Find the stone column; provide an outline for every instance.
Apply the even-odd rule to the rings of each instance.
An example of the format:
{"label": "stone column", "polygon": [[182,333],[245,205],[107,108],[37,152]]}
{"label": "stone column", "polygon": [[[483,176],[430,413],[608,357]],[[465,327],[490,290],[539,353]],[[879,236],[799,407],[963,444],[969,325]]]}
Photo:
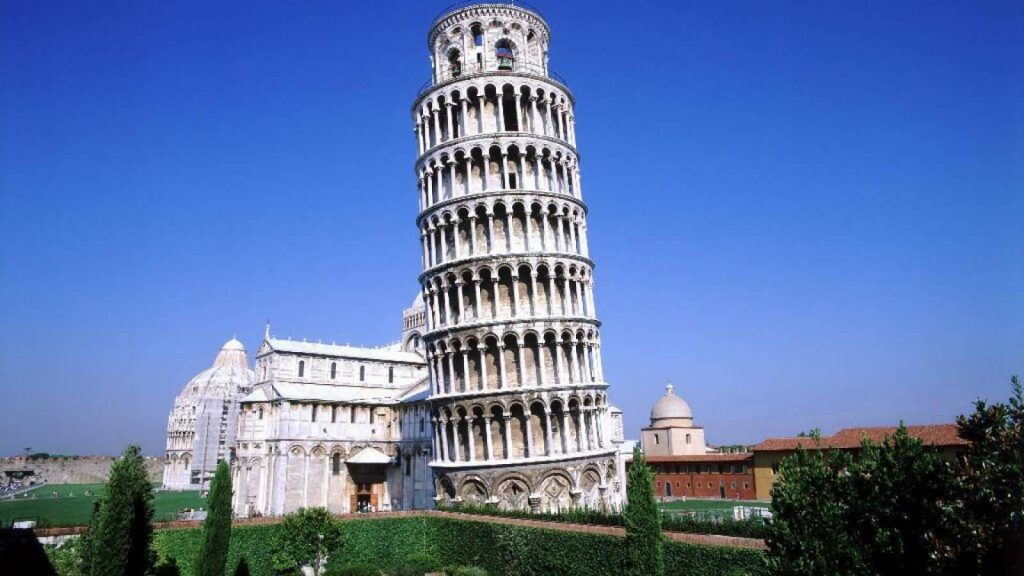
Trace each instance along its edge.
{"label": "stone column", "polygon": [[450,169],[449,173],[450,179],[450,197],[454,198],[456,195],[456,161],[452,158],[451,158],[448,165]]}
{"label": "stone column", "polygon": [[503,94],[499,92],[496,96],[497,96],[497,124],[496,124],[498,132],[504,132],[505,130],[503,107]]}
{"label": "stone column", "polygon": [[506,379],[505,360],[504,356],[505,346],[502,344],[498,344],[497,348],[498,352],[499,368],[499,389],[506,389]]}
{"label": "stone column", "polygon": [[577,297],[577,305],[579,309],[577,312],[577,315],[586,316],[585,303],[583,299],[582,282],[578,280],[575,283],[576,287]]}
{"label": "stone column", "polygon": [[564,139],[562,132],[561,109],[561,105],[556,105],[553,115],[553,127],[555,131],[555,137]]}
{"label": "stone column", "polygon": [[462,392],[465,392],[470,389],[471,381],[469,367],[469,355],[468,350],[461,350],[460,353],[462,357],[463,365]]}
{"label": "stone column", "polygon": [[440,242],[439,263],[443,263],[448,261],[447,247],[446,236],[445,231],[448,225],[442,222],[438,227],[440,235]]}
{"label": "stone column", "polygon": [[553,100],[549,97],[546,102],[546,111],[548,119],[547,126],[545,131],[546,135],[551,136],[555,136],[554,125]]}
{"label": "stone column", "polygon": [[569,230],[570,249],[569,252],[571,253],[578,254],[579,251],[576,240],[575,225],[575,221],[570,219],[568,222]]}
{"label": "stone column", "polygon": [[531,207],[524,205],[523,249],[525,251],[530,251],[533,247],[531,237]]}
{"label": "stone column", "polygon": [[482,305],[480,285],[482,281],[478,279],[474,279],[473,283],[474,287],[475,302],[474,311],[475,312],[474,317],[475,320],[481,320],[481,309]]}
{"label": "stone column", "polygon": [[469,456],[468,460],[471,462],[476,460],[475,455],[475,441],[473,429],[472,427],[474,418],[467,416],[465,419],[467,426],[467,436],[469,452]]}
{"label": "stone column", "polygon": [[469,249],[469,255],[474,256],[477,254],[475,243],[477,220],[477,218],[474,214],[468,217],[468,227]]}
{"label": "stone column", "polygon": [[591,382],[594,380],[591,372],[590,362],[591,356],[591,345],[588,343],[584,343],[582,352],[583,358],[583,364],[584,382]]}
{"label": "stone column", "polygon": [[485,99],[484,95],[478,95],[478,125],[479,129],[477,134],[483,134],[485,129],[484,124]]}
{"label": "stone column", "polygon": [[503,443],[505,454],[507,454],[509,459],[513,457],[511,432],[511,416],[507,414],[503,416],[504,439]]}
{"label": "stone column", "polygon": [[456,378],[456,374],[454,368],[454,353],[448,350],[445,354],[447,366],[448,367],[449,379],[447,388],[449,392],[454,393],[456,390],[455,382]]}
{"label": "stone column", "polygon": [[459,226],[461,222],[460,218],[456,218],[451,221],[450,225],[452,229],[453,243],[453,260],[457,260],[463,252],[460,245],[461,243],[459,231]]}
{"label": "stone column", "polygon": [[431,116],[433,120],[435,138],[434,139],[434,145],[440,144],[442,141],[442,133],[440,128],[439,119],[439,110],[435,109],[431,109]]}
{"label": "stone column", "polygon": [[534,96],[529,96],[530,110],[530,132],[536,134],[538,133],[536,129],[536,123],[535,121],[537,112],[536,107],[536,102],[537,98]]}
{"label": "stone column", "polygon": [[467,123],[468,111],[468,99],[463,98],[461,100],[460,98],[461,110],[460,124],[461,136],[468,135]]}
{"label": "stone column", "polygon": [[464,282],[461,280],[455,281],[458,317],[456,324],[461,324],[465,322],[463,298],[463,293],[462,289]]}
{"label": "stone column", "polygon": [[479,354],[481,371],[480,369],[481,384],[479,389],[483,390],[488,388],[488,383],[486,349],[486,345],[482,346],[479,343],[476,348]]}
{"label": "stone column", "polygon": [[545,416],[545,438],[546,442],[545,449],[545,454],[548,455],[554,454],[551,425],[551,414],[550,410],[545,410],[544,414]]}
{"label": "stone column", "polygon": [[560,363],[559,354],[559,349],[561,345],[558,341],[556,335],[555,343],[552,350],[553,357],[552,364],[554,379],[554,384],[557,386],[563,384],[563,380],[562,376],[563,374]]}
{"label": "stone column", "polygon": [[464,176],[463,196],[469,195],[471,192],[470,182],[471,174],[471,161],[468,154],[463,157],[465,178]]}
{"label": "stone column", "polygon": [[538,337],[536,355],[538,365],[537,374],[537,385],[543,387],[545,384],[545,378],[544,376],[546,368],[546,363],[544,358],[546,350],[546,347],[541,339]]}
{"label": "stone column", "polygon": [[428,205],[430,205],[434,202],[433,197],[433,184],[432,171],[428,169],[424,171],[424,178],[426,193],[428,200]]}
{"label": "stone column", "polygon": [[491,424],[491,416],[484,416],[485,444],[486,451],[485,460],[492,460],[494,459],[492,435],[490,424]]}
{"label": "stone column", "polygon": [[451,140],[455,138],[454,114],[453,113],[454,103],[446,103],[448,126],[448,136],[447,140]]}
{"label": "stone column", "polygon": [[518,275],[513,274],[510,276],[512,292],[511,313],[513,317],[519,316],[519,298],[520,298],[518,286]]}
{"label": "stone column", "polygon": [[507,172],[507,153],[503,150],[500,156],[500,170],[502,186],[503,191],[509,189],[508,177]]}
{"label": "stone column", "polygon": [[484,192],[490,191],[489,174],[489,153],[482,153],[482,188]]}
{"label": "stone column", "polygon": [[448,288],[444,286],[440,289],[441,295],[441,310],[442,316],[440,325],[452,325],[452,312],[449,301],[448,294]]}
{"label": "stone column", "polygon": [[565,408],[563,405],[563,409],[560,415],[560,446],[564,454],[569,452],[567,425],[566,427],[566,415]]}
{"label": "stone column", "polygon": [[517,132],[525,132],[525,130],[522,121],[522,117],[520,109],[520,100],[521,94],[517,92],[513,92],[513,102],[515,110],[516,119],[517,125]]}
{"label": "stone column", "polygon": [[533,315],[538,315],[537,308],[536,300],[537,296],[537,285],[536,281],[537,277],[537,272],[530,272],[530,306],[531,308],[530,313]]}
{"label": "stone column", "polygon": [[417,137],[418,149],[418,154],[422,155],[425,149],[422,132],[422,121],[417,121],[414,129]]}
{"label": "stone column", "polygon": [[422,256],[423,268],[425,269],[430,267],[428,248],[426,234],[427,233],[422,231],[420,236],[421,242]]}
{"label": "stone column", "polygon": [[526,457],[531,458],[535,456],[533,441],[532,426],[532,415],[529,411],[524,411],[524,417],[526,433]]}
{"label": "stone column", "polygon": [[461,461],[461,450],[459,436],[459,418],[456,414],[451,420],[453,435],[453,454],[455,463]]}
{"label": "stone column", "polygon": [[534,188],[538,190],[540,189],[540,168],[541,164],[540,157],[535,154],[534,157]]}
{"label": "stone column", "polygon": [[431,418],[434,425],[434,443],[436,460],[444,460],[446,456],[442,447],[444,443],[442,439],[444,435],[444,430],[442,421],[437,418]]}

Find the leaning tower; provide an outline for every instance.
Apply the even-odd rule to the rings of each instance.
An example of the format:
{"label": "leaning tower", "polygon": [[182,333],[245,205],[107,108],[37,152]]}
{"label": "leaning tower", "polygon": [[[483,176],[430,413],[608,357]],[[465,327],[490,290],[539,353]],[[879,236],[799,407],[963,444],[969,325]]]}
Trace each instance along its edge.
{"label": "leaning tower", "polygon": [[554,510],[577,506],[618,508],[623,488],[616,463],[618,439],[613,437],[600,351],[600,326],[593,301],[593,263],[588,253],[587,210],[583,200],[575,132],[574,99],[566,83],[548,68],[549,27],[538,11],[518,5],[485,2],[446,11],[435,20],[427,36],[433,72],[412,106],[418,150],[415,171],[418,179],[423,271],[420,277],[427,326],[422,340],[430,369],[432,410],[435,425],[433,466],[438,502],[495,503],[504,508]]}

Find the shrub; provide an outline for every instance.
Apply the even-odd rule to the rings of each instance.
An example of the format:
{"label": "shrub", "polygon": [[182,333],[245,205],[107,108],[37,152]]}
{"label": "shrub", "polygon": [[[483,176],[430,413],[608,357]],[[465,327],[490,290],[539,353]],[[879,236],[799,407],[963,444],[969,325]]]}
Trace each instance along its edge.
{"label": "shrub", "polygon": [[634,449],[633,461],[628,473],[627,484],[628,503],[623,513],[625,532],[625,545],[627,552],[627,574],[634,576],[664,576],[664,566],[660,515],[654,495],[654,475],[647,465],[642,452],[638,447]]}
{"label": "shrub", "polygon": [[279,570],[297,570],[307,566],[312,568],[314,576],[320,576],[329,555],[336,555],[342,540],[341,531],[337,521],[325,508],[303,508],[292,514],[286,515],[283,522],[279,525],[271,544],[271,555],[273,566]]}
{"label": "shrub", "polygon": [[139,446],[132,445],[125,450],[121,458],[112,463],[110,474],[99,509],[95,530],[90,530],[90,552],[92,576],[141,576],[149,572],[154,563],[154,556],[151,550],[153,506],[152,501],[152,488]]}
{"label": "shrub", "polygon": [[428,573],[434,572],[438,570],[439,564],[436,559],[429,555],[421,552],[417,552],[405,558],[401,566],[391,571],[391,576],[423,576]]}
{"label": "shrub", "polygon": [[324,576],[381,576],[381,571],[375,566],[371,564],[351,564],[335,569],[328,570]]}
{"label": "shrub", "polygon": [[197,563],[199,576],[224,576],[230,539],[232,512],[231,502],[232,496],[232,483],[228,466],[222,459],[218,464],[212,482],[208,501],[209,505],[208,515],[203,525],[203,543],[200,549]]}

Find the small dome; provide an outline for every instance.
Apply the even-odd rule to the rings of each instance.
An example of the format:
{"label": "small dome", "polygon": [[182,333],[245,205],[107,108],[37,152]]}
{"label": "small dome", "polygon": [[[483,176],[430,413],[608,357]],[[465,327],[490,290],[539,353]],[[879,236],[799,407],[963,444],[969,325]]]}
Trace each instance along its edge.
{"label": "small dome", "polygon": [[226,351],[244,351],[246,350],[244,346],[240,341],[233,337],[232,339],[227,342],[222,346],[221,350]]}
{"label": "small dome", "polygon": [[692,412],[690,406],[681,398],[675,395],[673,385],[669,383],[666,387],[666,394],[657,401],[651,411],[651,421],[666,419],[692,419]]}
{"label": "small dome", "polygon": [[421,294],[417,293],[409,308],[410,309],[424,308],[423,298]]}

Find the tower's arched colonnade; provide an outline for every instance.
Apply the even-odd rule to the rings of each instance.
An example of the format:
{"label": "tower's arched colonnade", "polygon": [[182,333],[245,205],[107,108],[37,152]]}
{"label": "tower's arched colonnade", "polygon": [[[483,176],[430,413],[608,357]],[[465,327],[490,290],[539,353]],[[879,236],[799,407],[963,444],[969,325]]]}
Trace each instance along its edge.
{"label": "tower's arched colonnade", "polygon": [[414,169],[418,186],[419,218],[423,272],[420,276],[425,324],[421,339],[430,374],[430,408],[434,427],[433,466],[438,500],[490,501],[506,508],[562,509],[574,506],[620,506],[623,487],[601,359],[601,325],[594,306],[593,263],[590,256],[575,127],[574,100],[566,85],[547,69],[549,27],[535,11],[508,4],[483,4],[456,9],[436,20],[427,39],[433,62],[432,83],[419,94],[411,109],[418,154]]}

